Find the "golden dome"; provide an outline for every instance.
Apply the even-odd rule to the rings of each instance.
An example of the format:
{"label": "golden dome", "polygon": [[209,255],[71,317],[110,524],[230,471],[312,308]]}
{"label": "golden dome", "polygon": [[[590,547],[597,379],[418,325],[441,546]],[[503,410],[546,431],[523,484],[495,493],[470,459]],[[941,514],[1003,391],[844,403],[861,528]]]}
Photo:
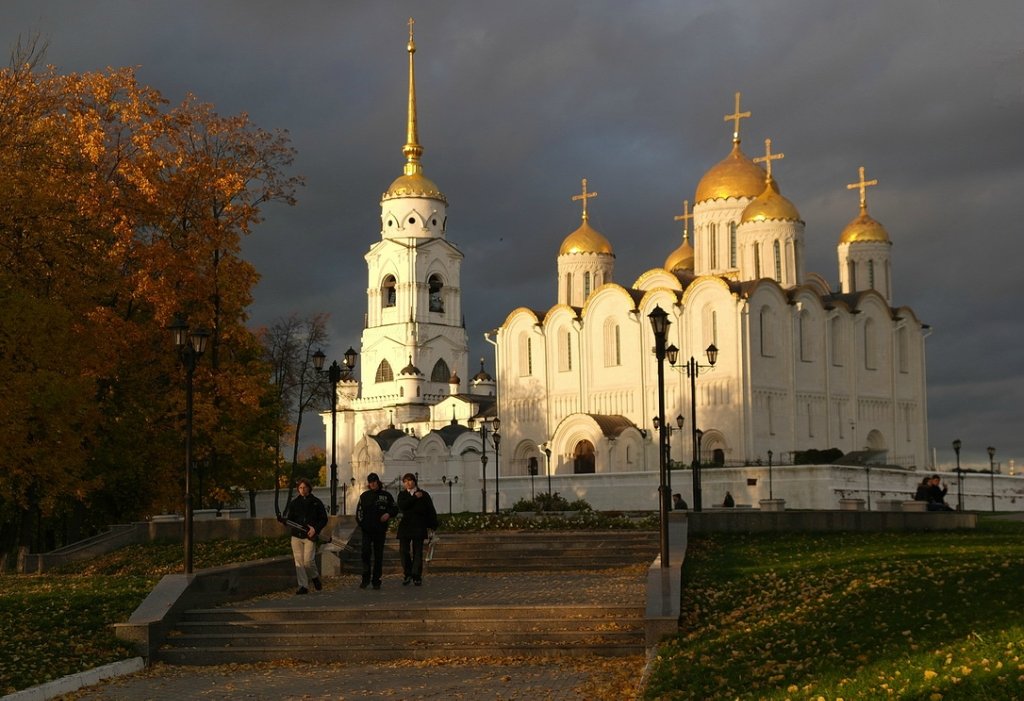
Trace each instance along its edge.
{"label": "golden dome", "polygon": [[858,217],[849,223],[842,232],[839,243],[868,242],[877,242],[890,243],[889,235],[882,225],[867,214],[866,209],[862,209]]}
{"label": "golden dome", "polygon": [[399,176],[382,196],[382,200],[407,197],[421,197],[439,200],[447,204],[446,198],[434,182],[419,173]]}
{"label": "golden dome", "polygon": [[613,251],[610,243],[604,236],[590,226],[587,221],[583,221],[580,227],[565,238],[559,250],[559,255],[589,253],[613,255]]}
{"label": "golden dome", "polygon": [[741,223],[763,221],[800,221],[800,215],[793,203],[780,194],[774,178],[769,178],[767,183],[762,192],[750,203],[746,206],[741,216]]}
{"label": "golden dome", "polygon": [[683,243],[668,256],[664,265],[665,269],[671,272],[675,272],[679,270],[694,271],[694,250],[687,237]]}
{"label": "golden dome", "polygon": [[741,150],[738,141],[734,141],[733,149],[728,156],[709,170],[702,178],[698,185],[696,193],[696,203],[710,200],[747,197],[752,199],[764,190],[765,171],[748,158]]}

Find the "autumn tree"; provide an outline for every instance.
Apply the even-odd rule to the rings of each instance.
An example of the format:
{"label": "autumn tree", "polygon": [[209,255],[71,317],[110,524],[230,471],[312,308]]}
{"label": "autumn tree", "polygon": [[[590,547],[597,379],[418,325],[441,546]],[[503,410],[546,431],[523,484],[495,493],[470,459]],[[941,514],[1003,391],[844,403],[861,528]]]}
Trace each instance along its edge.
{"label": "autumn tree", "polygon": [[10,66],[0,72],[0,266],[0,381],[15,399],[0,403],[0,433],[6,448],[0,479],[0,549],[62,540],[76,523],[88,528],[181,505],[184,377],[165,327],[175,314],[214,330],[210,348],[196,371],[195,434],[196,458],[217,462],[204,487],[213,491],[246,484],[248,474],[271,469],[281,415],[261,344],[245,324],[257,273],[241,255],[241,240],[261,221],[263,207],[272,202],[292,204],[299,179],[287,174],[293,155],[286,133],[259,130],[243,115],[224,117],[192,96],[172,108],[156,90],[138,84],[132,70],[62,75],[53,68],[40,69],[36,46],[17,48]]}

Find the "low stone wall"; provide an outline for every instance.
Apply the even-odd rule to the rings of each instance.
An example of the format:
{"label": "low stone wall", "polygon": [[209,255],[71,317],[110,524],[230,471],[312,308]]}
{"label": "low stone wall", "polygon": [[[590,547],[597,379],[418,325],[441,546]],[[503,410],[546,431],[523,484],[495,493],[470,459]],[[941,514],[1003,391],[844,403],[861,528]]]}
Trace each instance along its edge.
{"label": "low stone wall", "polygon": [[756,510],[743,510],[723,509],[718,510],[688,513],[689,533],[694,534],[716,532],[765,532],[769,531],[790,532],[861,531],[912,531],[974,529],[977,523],[977,514],[952,512],[852,511],[801,511],[767,512]]}
{"label": "low stone wall", "polygon": [[150,663],[162,643],[187,609],[209,607],[286,589],[295,583],[295,568],[291,556],[280,557],[201,570],[190,575],[176,574],[164,576],[126,622],[114,624],[116,637],[132,645],[140,656]]}

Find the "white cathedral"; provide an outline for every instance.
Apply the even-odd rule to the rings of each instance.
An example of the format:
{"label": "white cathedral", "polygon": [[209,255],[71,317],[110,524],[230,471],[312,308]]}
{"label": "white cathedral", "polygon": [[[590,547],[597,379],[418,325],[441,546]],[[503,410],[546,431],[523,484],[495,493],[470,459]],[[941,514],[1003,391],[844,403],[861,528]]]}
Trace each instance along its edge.
{"label": "white cathedral", "polygon": [[[486,338],[495,348],[496,380],[482,369],[469,379],[468,343],[461,312],[460,266],[464,255],[447,238],[446,196],[424,175],[417,126],[413,36],[410,29],[407,133],[404,170],[381,197],[381,237],[368,251],[367,311],[359,358],[359,379],[347,374],[338,388],[335,445],[330,445],[332,412],[324,412],[328,460],[335,456],[341,482],[358,486],[346,499],[350,509],[369,472],[378,472],[386,484],[415,471],[441,510],[495,510],[537,492],[553,490],[570,499],[584,498],[597,508],[656,509],[659,468],[657,364],[650,313],[659,308],[668,314],[667,343],[679,352],[676,364],[664,364],[665,431],[670,431],[669,465],[690,466],[698,449],[707,505],[730,487],[737,500],[755,503],[769,494],[764,471],[771,454],[790,506],[831,509],[843,495],[902,498],[927,466],[927,420],[924,340],[929,330],[908,307],[892,307],[891,239],[883,226],[868,215],[865,169],[849,188],[859,190],[859,212],[836,237],[840,290],[832,290],[823,276],[804,271],[804,224],[796,206],[782,195],[772,167],[780,157],[766,140],[765,156],[751,159],[740,149],[740,105],[736,94],[731,151],[699,179],[692,214],[684,208],[681,245],[628,286],[614,281],[614,245],[589,224],[587,180],[580,195],[582,222],[558,247],[553,305],[545,311],[518,307]],[[796,451],[833,449],[860,455],[879,470],[874,487],[860,484],[862,469],[793,465]],[[691,502],[690,471],[671,470],[672,490]],[[713,368],[705,350],[718,349]]]}

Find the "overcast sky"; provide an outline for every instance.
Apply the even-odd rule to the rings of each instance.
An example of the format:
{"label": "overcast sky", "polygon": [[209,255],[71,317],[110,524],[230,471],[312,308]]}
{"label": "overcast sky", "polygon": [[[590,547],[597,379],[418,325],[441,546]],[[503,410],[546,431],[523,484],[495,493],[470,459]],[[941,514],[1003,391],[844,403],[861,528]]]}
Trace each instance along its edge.
{"label": "overcast sky", "polygon": [[263,129],[288,129],[298,156],[293,170],[307,179],[296,207],[275,206],[243,248],[262,275],[251,316],[254,327],[291,314],[331,313],[329,358],[359,344],[368,274],[363,256],[379,235],[379,196],[401,172],[407,86],[407,17],[415,15],[419,131],[425,172],[450,199],[448,237],[465,253],[461,281],[472,356],[494,358],[481,336],[520,304],[546,310],[555,300],[555,259],[560,241],[579,225],[579,205],[570,201],[584,176],[600,196],[590,203],[591,223],[616,247],[616,281],[628,285],[679,245],[679,226],[672,221],[705,172],[729,152],[734,92],[754,116],[741,124],[745,152],[758,156],[767,137],[785,157],[772,172],[805,221],[806,268],[837,285],[836,243],[841,230],[857,213],[857,192],[846,190],[862,164],[880,185],[868,191],[870,214],[886,227],[892,240],[894,306],[909,305],[933,331],[928,340],[929,437],[943,467],[953,463],[951,440],[962,438],[964,463],[987,463],[986,445],[996,446],[996,460],[1024,470],[1024,321],[1019,284],[1024,241],[1020,215],[1024,188],[1024,3],[1019,0],[823,2],[819,0],[558,1],[342,2],[5,0],[0,6],[0,39],[11,48],[19,35],[41,34],[49,43],[48,62],[67,72],[135,65],[139,79],[176,103],[189,91],[227,115],[245,111]]}

